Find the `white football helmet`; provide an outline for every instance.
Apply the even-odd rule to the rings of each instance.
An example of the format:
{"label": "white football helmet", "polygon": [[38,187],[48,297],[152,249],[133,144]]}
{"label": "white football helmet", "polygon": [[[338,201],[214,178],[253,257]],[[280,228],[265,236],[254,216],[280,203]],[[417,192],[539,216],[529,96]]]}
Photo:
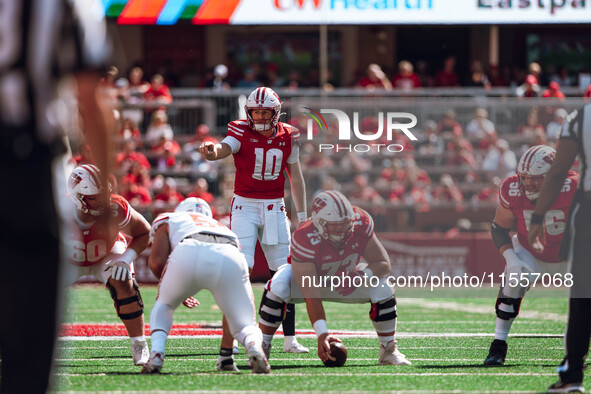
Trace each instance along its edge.
{"label": "white football helmet", "polygon": [[[261,87],[256,89],[249,95],[245,105],[245,109],[248,125],[250,128],[259,132],[269,130],[277,125],[281,112],[281,101],[278,95],[270,88],[265,87]],[[255,121],[252,117],[251,111],[256,109],[264,109],[273,111],[273,115],[269,121]]]}
{"label": "white football helmet", "polygon": [[211,218],[213,217],[211,209],[208,203],[204,200],[200,198],[193,197],[189,197],[179,203],[175,209],[175,212],[195,212],[203,214]]}
{"label": "white football helmet", "polygon": [[538,198],[543,180],[546,174],[550,169],[556,154],[555,149],[545,145],[537,145],[528,149],[523,155],[518,163],[517,172],[519,179],[519,186],[521,191],[528,199],[533,200]]}
{"label": "white football helmet", "polygon": [[[85,213],[89,213],[94,216],[98,216],[102,214],[110,202],[110,193],[111,189],[110,184],[106,190],[103,186],[101,179],[101,173],[97,166],[93,165],[81,165],[73,170],[68,179],[68,188],[70,195],[74,202],[78,211]],[[92,209],[88,203],[88,198],[97,198],[104,198],[97,209]]]}
{"label": "white football helmet", "polygon": [[351,204],[348,200],[341,192],[334,191],[325,191],[320,193],[313,199],[312,206],[312,220],[321,237],[334,243],[340,243],[349,239],[353,232],[355,213]]}

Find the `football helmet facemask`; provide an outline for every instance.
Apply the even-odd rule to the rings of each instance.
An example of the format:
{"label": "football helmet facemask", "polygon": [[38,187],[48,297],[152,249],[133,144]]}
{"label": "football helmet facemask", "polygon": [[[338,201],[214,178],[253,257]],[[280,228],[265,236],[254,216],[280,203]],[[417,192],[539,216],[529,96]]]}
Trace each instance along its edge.
{"label": "football helmet facemask", "polygon": [[102,184],[101,173],[97,166],[93,165],[81,165],[73,170],[68,179],[68,187],[69,193],[75,204],[77,209],[85,214],[88,213],[94,216],[99,216],[104,212],[110,201],[111,186],[104,188]]}
{"label": "football helmet facemask", "polygon": [[353,232],[355,213],[351,204],[344,195],[337,191],[326,191],[318,194],[314,199],[312,203],[312,220],[321,237],[333,243],[338,244],[347,241],[351,236]]}
{"label": "football helmet facemask", "polygon": [[521,191],[528,199],[533,200],[538,198],[543,180],[546,174],[550,169],[556,154],[554,149],[545,145],[537,145],[528,149],[523,155],[520,160],[517,168],[517,172],[519,179],[519,187]]}
{"label": "football helmet facemask", "polygon": [[[270,88],[265,87],[261,87],[254,90],[248,97],[245,105],[245,109],[248,126],[252,129],[259,132],[270,130],[277,125],[281,112],[281,101],[278,95]],[[268,110],[272,111],[272,115],[270,119],[258,120],[254,120],[252,116],[252,110]]]}
{"label": "football helmet facemask", "polygon": [[204,200],[200,198],[193,197],[189,197],[179,203],[175,209],[175,212],[195,212],[203,214],[211,218],[213,217],[211,209],[208,203]]}

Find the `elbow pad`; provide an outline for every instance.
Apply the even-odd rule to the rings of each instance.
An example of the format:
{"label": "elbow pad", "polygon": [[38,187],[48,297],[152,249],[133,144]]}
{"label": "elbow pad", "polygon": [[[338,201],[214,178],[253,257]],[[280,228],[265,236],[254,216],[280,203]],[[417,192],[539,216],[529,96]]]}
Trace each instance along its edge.
{"label": "elbow pad", "polygon": [[512,245],[510,234],[509,236],[510,229],[505,228],[500,226],[493,221],[491,227],[491,233],[492,239],[497,249],[507,244]]}

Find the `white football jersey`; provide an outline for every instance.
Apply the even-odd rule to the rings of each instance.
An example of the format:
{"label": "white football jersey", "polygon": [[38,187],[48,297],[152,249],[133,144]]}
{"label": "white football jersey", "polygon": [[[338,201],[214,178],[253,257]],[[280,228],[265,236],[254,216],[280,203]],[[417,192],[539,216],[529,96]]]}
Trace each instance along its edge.
{"label": "white football jersey", "polygon": [[169,238],[172,250],[186,237],[197,233],[201,233],[225,236],[234,239],[238,244],[238,238],[231,230],[214,219],[197,212],[173,212],[169,213],[164,213],[158,216],[153,222],[150,233],[150,239],[153,240],[156,231],[163,223],[168,223],[169,227]]}

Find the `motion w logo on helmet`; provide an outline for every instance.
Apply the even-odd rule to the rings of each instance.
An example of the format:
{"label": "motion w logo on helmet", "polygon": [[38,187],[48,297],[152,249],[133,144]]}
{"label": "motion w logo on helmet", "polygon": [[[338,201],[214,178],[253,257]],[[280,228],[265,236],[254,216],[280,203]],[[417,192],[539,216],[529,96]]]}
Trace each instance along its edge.
{"label": "motion w logo on helmet", "polygon": [[[393,139],[393,130],[402,131],[411,141],[417,141],[416,136],[410,131],[417,123],[417,119],[415,115],[411,113],[401,112],[388,112],[384,115],[382,111],[378,113],[378,128],[377,132],[359,131],[359,112],[353,112],[353,131],[356,138],[363,141],[379,141],[384,133],[384,117],[386,117],[386,141],[391,142]],[[347,114],[343,111],[336,109],[321,109],[319,113],[308,107],[304,107],[302,112],[311,118],[307,123],[307,137],[309,141],[313,141],[313,126],[314,120],[322,132],[328,132],[328,126],[326,121],[322,114],[333,114],[337,119],[339,130],[339,141],[349,141],[352,139],[351,132],[351,122]],[[393,153],[400,152],[405,149],[402,145],[395,143],[389,143],[336,144],[328,144],[320,143],[318,146],[319,151],[328,150],[333,150],[337,152],[342,150],[358,152],[360,153],[367,152],[373,149],[379,152],[383,149]],[[406,119],[408,122],[399,122],[400,119]]]}

